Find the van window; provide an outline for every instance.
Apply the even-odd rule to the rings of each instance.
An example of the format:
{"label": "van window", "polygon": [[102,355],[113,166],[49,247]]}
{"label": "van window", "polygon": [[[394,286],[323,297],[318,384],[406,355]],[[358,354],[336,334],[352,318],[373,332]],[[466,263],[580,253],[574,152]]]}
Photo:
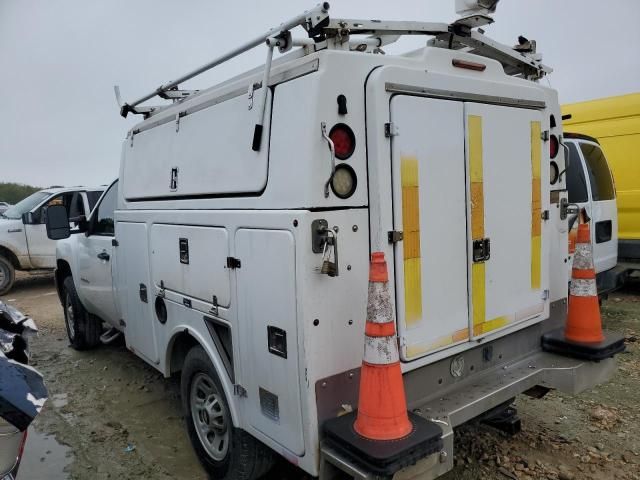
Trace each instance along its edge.
{"label": "van window", "polygon": [[568,141],[569,153],[569,165],[566,172],[567,178],[568,199],[570,203],[584,203],[588,201],[588,197],[584,173],[579,154],[574,143]]}
{"label": "van window", "polygon": [[611,200],[615,198],[615,190],[613,184],[612,177],[605,157],[600,147],[593,144],[581,143],[580,146],[586,161],[586,164],[590,179],[593,201],[606,200]]}
{"label": "van window", "polygon": [[114,215],[117,197],[117,182],[111,186],[107,192],[102,198],[101,202],[95,207],[93,215],[95,223],[91,233],[95,235],[110,236],[114,236]]}

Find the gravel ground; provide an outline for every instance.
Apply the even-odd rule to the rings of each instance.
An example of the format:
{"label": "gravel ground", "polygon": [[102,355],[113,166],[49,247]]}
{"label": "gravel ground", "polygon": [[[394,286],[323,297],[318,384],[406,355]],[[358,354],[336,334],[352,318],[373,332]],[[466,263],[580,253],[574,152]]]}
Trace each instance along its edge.
{"label": "gravel ground", "polygon": [[[104,346],[91,352],[77,352],[68,347],[61,308],[50,276],[21,275],[14,290],[2,298],[35,318],[41,333],[32,343],[33,365],[43,373],[52,397],[36,421],[28,443],[21,478],[27,480],[43,478],[39,472],[47,471],[49,479],[153,479],[198,480],[206,477],[192,451],[183,426],[177,380],[167,380],[121,345]],[[516,404],[523,423],[522,432],[511,438],[483,425],[468,425],[457,431],[455,469],[443,478],[447,480],[496,479],[640,479],[640,324],[640,281],[635,281],[602,304],[605,328],[623,331],[627,339],[627,352],[619,356],[619,369],[612,381],[578,397],[568,397],[552,391],[540,401],[520,396]],[[279,464],[270,476],[273,480],[304,478],[287,465]]]}

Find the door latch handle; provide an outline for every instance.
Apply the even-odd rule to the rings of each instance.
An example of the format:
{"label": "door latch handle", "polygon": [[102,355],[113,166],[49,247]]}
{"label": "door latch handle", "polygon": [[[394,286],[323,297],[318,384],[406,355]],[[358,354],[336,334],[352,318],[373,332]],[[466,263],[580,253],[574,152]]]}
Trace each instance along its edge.
{"label": "door latch handle", "polygon": [[101,260],[108,261],[110,260],[110,256],[105,250],[97,255],[97,258]]}

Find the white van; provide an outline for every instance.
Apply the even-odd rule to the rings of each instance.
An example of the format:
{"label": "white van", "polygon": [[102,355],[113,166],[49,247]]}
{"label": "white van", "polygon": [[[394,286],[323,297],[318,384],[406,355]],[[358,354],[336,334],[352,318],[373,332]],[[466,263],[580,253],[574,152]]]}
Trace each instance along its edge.
{"label": "white van", "polygon": [[[619,286],[621,279],[614,269],[618,262],[618,216],[614,181],[605,156],[598,142],[595,138],[580,134],[564,133],[564,140],[569,152],[569,164],[566,171],[569,202],[585,209],[591,220],[591,231],[595,269],[599,293],[604,294]],[[575,237],[577,230],[577,222],[572,222],[572,228],[569,233],[569,252],[571,258],[575,247]]]}
{"label": "white van", "polygon": [[[82,232],[70,232],[64,210],[50,216],[49,233],[59,239],[56,277],[72,344],[82,349],[99,343],[102,322],[124,335],[127,347],[167,377],[179,373],[187,430],[200,460],[212,477],[256,479],[270,467],[274,452],[316,478],[331,479],[336,468],[354,478],[373,478],[377,470],[363,459],[326,442],[325,422],[357,408],[365,326],[370,251],[385,252],[408,406],[441,431],[429,452],[395,458],[394,471],[419,468],[421,478],[435,478],[453,468],[453,428],[475,418],[502,413],[520,392],[539,397],[553,387],[574,394],[607,380],[616,371],[613,357],[592,361],[543,351],[541,337],[564,326],[567,307],[567,198],[565,177],[550,185],[550,161],[565,169],[564,151],[549,151],[562,135],[557,92],[536,81],[549,72],[530,41],[516,49],[491,41],[476,28],[492,21],[481,7],[453,24],[329,18],[326,2],[225,55],[121,108],[121,114],[143,114],[124,140],[119,180],[108,188]],[[266,65],[202,91],[180,90],[178,85],[257,45],[267,49]],[[430,36],[427,47],[402,55],[382,55],[383,48],[403,35]],[[162,107],[142,104],[158,95],[173,102]],[[301,25],[309,38],[292,38]],[[275,47],[286,54],[271,63]]]}

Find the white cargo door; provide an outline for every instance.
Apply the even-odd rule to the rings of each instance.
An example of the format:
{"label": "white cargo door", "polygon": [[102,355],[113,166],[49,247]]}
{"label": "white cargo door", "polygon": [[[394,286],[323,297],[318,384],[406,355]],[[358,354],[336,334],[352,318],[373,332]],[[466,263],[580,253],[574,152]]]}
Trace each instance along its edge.
{"label": "white cargo door", "polygon": [[243,414],[248,423],[296,455],[304,455],[304,445],[301,407],[296,302],[295,244],[293,235],[287,231],[273,230],[239,229],[235,237],[236,254],[241,262],[241,267],[235,270],[237,279],[238,333],[240,356],[240,383],[247,391]]}
{"label": "white cargo door", "polygon": [[469,335],[468,286],[468,247],[465,166],[464,103],[405,96],[395,96],[391,103],[391,118],[399,133],[392,141],[393,194],[394,228],[403,231],[404,240],[395,244],[395,271],[398,329],[401,340],[401,355],[404,360],[412,360],[468,340]]}
{"label": "white cargo door", "polygon": [[[547,245],[542,211],[549,209],[548,182],[540,180],[548,177],[548,161],[542,161],[544,143],[541,139],[542,117],[539,111],[489,105],[466,103],[465,107],[466,147],[470,186],[470,218],[471,232],[470,247],[472,338],[478,338],[513,325],[547,318],[548,306],[545,291],[548,287],[548,268],[545,262]],[[481,242],[489,246],[487,258],[482,260]]]}

